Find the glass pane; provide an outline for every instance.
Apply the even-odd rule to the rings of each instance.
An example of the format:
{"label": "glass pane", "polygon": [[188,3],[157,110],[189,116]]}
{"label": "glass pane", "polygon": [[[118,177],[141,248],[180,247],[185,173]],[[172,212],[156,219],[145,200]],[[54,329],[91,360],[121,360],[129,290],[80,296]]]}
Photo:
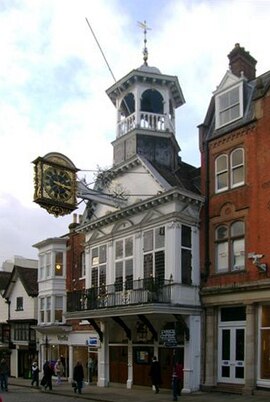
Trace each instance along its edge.
{"label": "glass pane", "polygon": [[227,164],[227,155],[223,155],[219,156],[216,160],[216,171],[217,173],[222,172],[228,169]]}
{"label": "glass pane", "polygon": [[98,248],[93,248],[92,251],[92,265],[97,265],[99,263],[98,252]]}
{"label": "glass pane", "polygon": [[233,268],[236,269],[244,268],[245,266],[245,254],[244,239],[237,239],[232,242],[232,246],[233,262]]}
{"label": "glass pane", "polygon": [[230,337],[231,333],[229,329],[225,329],[223,330],[222,331],[222,360],[230,360]]}
{"label": "glass pane", "polygon": [[127,260],[125,262],[125,273],[126,277],[132,275],[133,273],[133,260],[131,259]]}
{"label": "glass pane", "polygon": [[224,377],[229,378],[230,376],[230,366],[222,366],[222,375],[221,373],[222,377]]}
{"label": "glass pane", "polygon": [[191,227],[183,225],[182,226],[182,242],[181,240],[182,246],[186,247],[191,248]]}
{"label": "glass pane", "polygon": [[153,276],[153,257],[152,253],[150,254],[148,254],[144,255],[144,278],[148,278]]}
{"label": "glass pane", "polygon": [[55,308],[58,309],[62,309],[63,307],[63,297],[61,296],[56,296],[55,299]]}
{"label": "glass pane", "polygon": [[165,272],[165,252],[163,251],[159,251],[155,253],[155,278],[162,282],[164,282]]}
{"label": "glass pane", "polygon": [[238,222],[234,222],[231,226],[231,233],[232,237],[243,235],[245,233],[244,226],[244,222],[240,221],[236,221]]}
{"label": "glass pane", "polygon": [[182,275],[182,283],[190,285],[192,281],[191,278],[191,269],[192,271],[191,262],[191,250],[186,249],[182,249],[181,252],[181,257]]}
{"label": "glass pane", "polygon": [[236,105],[230,109],[230,120],[232,120],[237,119],[240,115],[240,106],[238,105]]}
{"label": "glass pane", "polygon": [[236,367],[235,370],[235,377],[241,379],[245,378],[244,377],[244,367]]}
{"label": "glass pane", "polygon": [[50,309],[51,307],[51,297],[47,297],[46,301],[46,305],[47,309]]}
{"label": "glass pane", "polygon": [[244,347],[245,341],[244,336],[245,338],[245,333],[244,329],[236,329],[236,337],[235,348],[235,352],[236,360],[244,361]]}
{"label": "glass pane", "polygon": [[228,92],[224,94],[223,93],[220,97],[219,95],[219,104],[220,110],[224,110],[224,109],[228,108],[229,104],[229,94]]}
{"label": "glass pane", "polygon": [[243,166],[239,166],[241,167],[234,168],[232,172],[232,185],[234,185],[239,184],[244,182],[244,168]]}
{"label": "glass pane", "polygon": [[115,248],[115,257],[116,259],[123,258],[123,242],[121,239],[120,241],[116,241]]}
{"label": "glass pane", "polygon": [[99,281],[99,286],[106,285],[106,265],[102,265],[101,267],[100,265]]}
{"label": "glass pane", "polygon": [[55,275],[58,276],[62,276],[63,274],[63,253],[61,252],[56,252],[55,257]]}
{"label": "glass pane", "polygon": [[231,159],[232,167],[238,166],[243,164],[243,150],[241,149],[237,149],[233,151],[231,155]]}
{"label": "glass pane", "polygon": [[116,267],[115,290],[117,291],[121,291],[123,288],[123,262],[121,261],[116,263]]}
{"label": "glass pane", "polygon": [[217,190],[219,190],[223,188],[227,188],[228,186],[228,172],[223,172],[225,173],[221,173],[217,175]]}
{"label": "glass pane", "polygon": [[145,252],[153,250],[153,232],[151,229],[150,231],[144,232],[143,247],[143,248]]}
{"label": "glass pane", "polygon": [[262,315],[261,322],[262,320],[261,326],[264,327],[270,327],[270,305],[265,305],[263,306],[262,307]]}
{"label": "glass pane", "polygon": [[60,309],[56,309],[55,312],[55,321],[62,322],[63,316],[63,311]]}
{"label": "glass pane", "polygon": [[164,247],[165,243],[165,227],[161,227],[156,229],[155,230],[155,249],[162,248]]}
{"label": "glass pane", "polygon": [[239,87],[237,87],[233,89],[228,93],[229,95],[229,101],[230,105],[233,105],[239,102]]}
{"label": "glass pane", "polygon": [[125,240],[125,256],[128,257],[133,255],[133,238],[131,237],[126,239]]}
{"label": "glass pane", "polygon": [[216,240],[223,240],[227,238],[228,238],[228,230],[226,226],[219,226],[216,230]]}
{"label": "glass pane", "polygon": [[131,289],[132,289],[133,285],[133,261],[132,259],[125,261],[125,276],[126,284],[125,286],[126,290]]}
{"label": "glass pane", "polygon": [[107,250],[106,245],[102,245],[104,246],[100,246],[99,249],[99,262],[102,263],[106,262],[107,258],[106,257],[106,252]]}
{"label": "glass pane", "polygon": [[228,270],[228,242],[221,242],[223,243],[218,243],[216,247],[217,258],[216,259],[216,265],[217,271],[223,271]]}
{"label": "glass pane", "polygon": [[93,268],[92,271],[91,286],[94,287],[98,287],[98,268]]}
{"label": "glass pane", "polygon": [[221,311],[221,320],[222,322],[231,321],[245,321],[246,319],[246,311],[245,307],[239,306],[237,307],[232,307],[222,308]]}

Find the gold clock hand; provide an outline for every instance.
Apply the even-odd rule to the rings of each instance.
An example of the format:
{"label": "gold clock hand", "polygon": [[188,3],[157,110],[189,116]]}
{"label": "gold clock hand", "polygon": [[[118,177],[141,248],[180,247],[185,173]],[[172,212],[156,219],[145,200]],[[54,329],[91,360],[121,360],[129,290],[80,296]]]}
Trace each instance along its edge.
{"label": "gold clock hand", "polygon": [[69,186],[57,181],[54,181],[54,184],[59,185],[57,186],[65,188],[70,189],[70,186]]}

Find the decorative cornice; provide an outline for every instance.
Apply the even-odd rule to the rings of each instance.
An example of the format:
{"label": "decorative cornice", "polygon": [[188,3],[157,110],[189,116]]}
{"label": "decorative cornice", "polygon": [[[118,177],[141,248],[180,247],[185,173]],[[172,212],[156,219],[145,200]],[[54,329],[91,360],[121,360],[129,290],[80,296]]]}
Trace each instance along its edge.
{"label": "decorative cornice", "polygon": [[248,126],[242,127],[230,133],[223,134],[221,137],[211,139],[209,142],[209,148],[212,149],[216,148],[220,146],[230,142],[247,134],[254,130],[256,128],[256,124],[253,123]]}
{"label": "decorative cornice", "polygon": [[204,200],[202,196],[180,190],[178,188],[174,188],[166,193],[158,194],[158,195],[140,202],[131,205],[118,211],[113,212],[100,218],[96,220],[82,225],[77,228],[77,232],[88,230],[94,230],[103,226],[105,226],[126,218],[151,209],[157,207],[157,206],[166,204],[166,203],[178,200],[191,204],[196,205],[200,207]]}

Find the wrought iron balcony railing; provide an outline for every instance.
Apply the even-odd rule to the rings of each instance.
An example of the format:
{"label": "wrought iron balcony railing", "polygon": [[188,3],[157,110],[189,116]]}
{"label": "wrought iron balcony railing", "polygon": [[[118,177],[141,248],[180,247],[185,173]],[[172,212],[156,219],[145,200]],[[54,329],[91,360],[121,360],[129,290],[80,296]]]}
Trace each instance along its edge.
{"label": "wrought iron balcony railing", "polygon": [[168,280],[149,278],[132,281],[120,282],[110,285],[105,285],[100,287],[77,291],[67,293],[67,311],[69,312],[89,310],[136,304],[159,303],[171,303],[171,295],[172,281]]}

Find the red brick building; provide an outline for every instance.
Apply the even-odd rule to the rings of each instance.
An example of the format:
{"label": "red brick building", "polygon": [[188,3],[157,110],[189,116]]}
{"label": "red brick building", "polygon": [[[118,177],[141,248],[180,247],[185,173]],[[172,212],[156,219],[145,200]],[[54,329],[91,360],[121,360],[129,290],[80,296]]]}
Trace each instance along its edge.
{"label": "red brick building", "polygon": [[201,252],[202,286],[201,295],[204,308],[204,355],[202,383],[205,388],[232,388],[241,392],[251,392],[258,387],[270,387],[270,255],[269,251],[270,237],[269,225],[270,221],[270,76],[270,71],[256,78],[256,60],[237,43],[228,56],[231,65],[213,95],[204,122],[199,128],[200,137],[202,192],[205,197],[205,205],[202,211]]}

